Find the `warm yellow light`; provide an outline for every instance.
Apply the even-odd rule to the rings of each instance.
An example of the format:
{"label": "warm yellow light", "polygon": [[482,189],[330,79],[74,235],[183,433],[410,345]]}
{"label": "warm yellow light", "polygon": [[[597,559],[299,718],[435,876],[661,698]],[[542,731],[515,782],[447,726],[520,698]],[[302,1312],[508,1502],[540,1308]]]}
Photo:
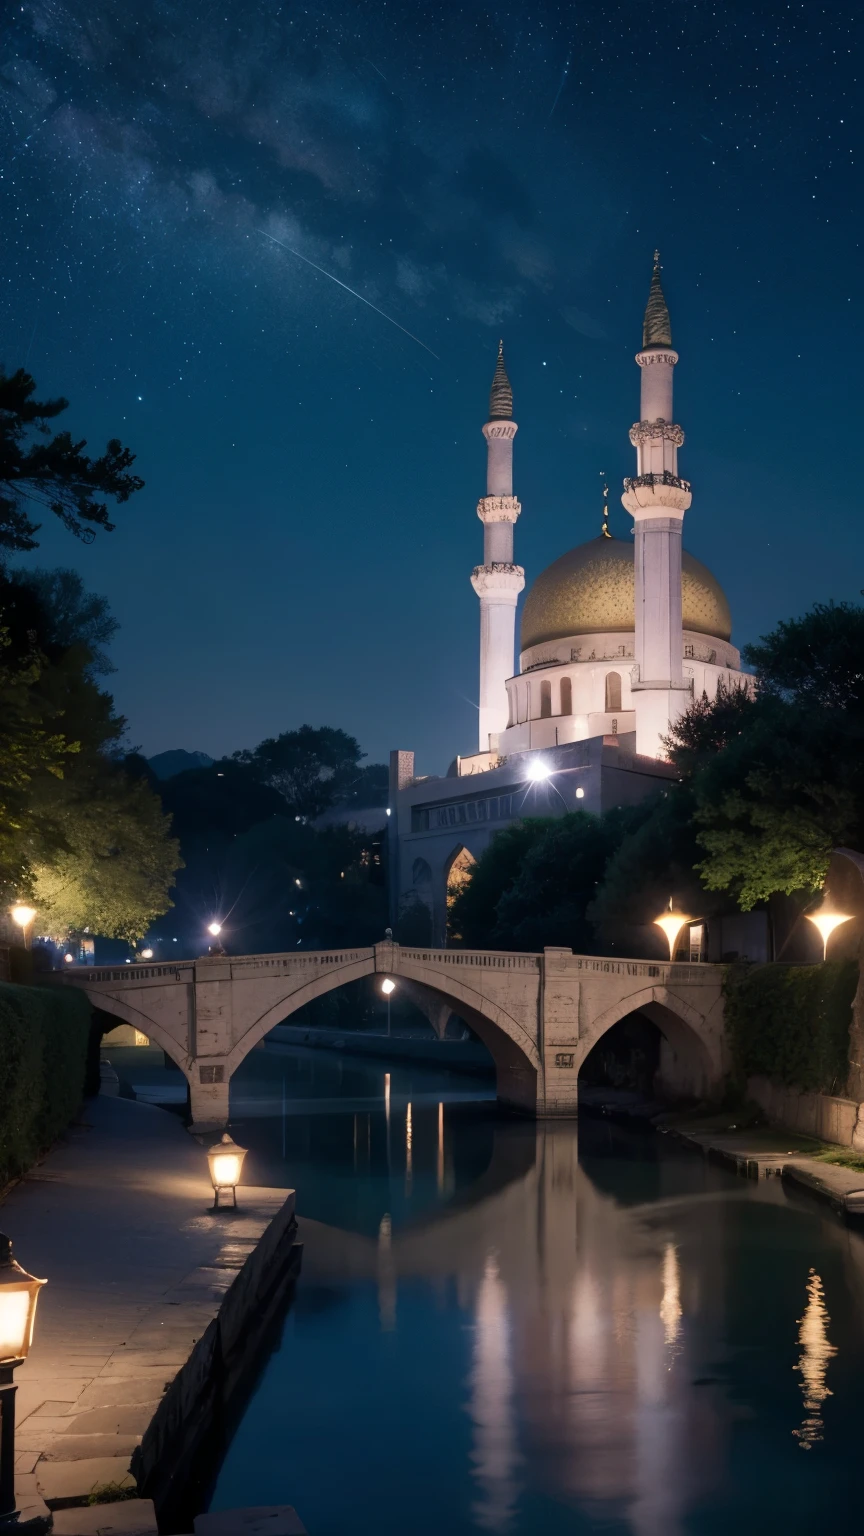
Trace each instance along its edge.
{"label": "warm yellow light", "polygon": [[208,925],[208,932],[214,937],[218,936],[221,931],[222,926],[220,922],[214,921]]}
{"label": "warm yellow light", "polygon": [[690,920],[688,916],[674,913],[670,911],[654,920],[654,924],[664,931],[669,945],[670,961],[674,959],[675,948],[678,937],[682,929]]}
{"label": "warm yellow light", "polygon": [[382,983],[381,990],[384,994],[389,996],[395,989],[395,984],[391,979],[387,978]]}
{"label": "warm yellow light", "polygon": [[850,915],[822,911],[812,914],[806,914],[808,920],[812,922],[819,932],[823,942],[823,960],[827,959],[827,945],[831,935],[836,928],[851,919]]}
{"label": "warm yellow light", "polygon": [[247,1151],[236,1144],[226,1132],[219,1141],[208,1151],[208,1160],[211,1180],[215,1193],[215,1208],[219,1208],[221,1192],[231,1191],[233,1195],[233,1203],[236,1207],[236,1187],[240,1182],[242,1167]]}
{"label": "warm yellow light", "polygon": [[17,905],[11,909],[11,915],[16,924],[24,929],[32,922],[36,915],[35,909],[25,905]]}
{"label": "warm yellow light", "polygon": [[0,1366],[26,1359],[32,1341],[38,1292],[46,1282],[28,1274],[12,1257],[11,1242],[5,1235],[0,1234]]}
{"label": "warm yellow light", "polygon": [[144,960],[149,960],[153,958],[153,950],[150,948],[146,948],[141,951],[141,958]]}

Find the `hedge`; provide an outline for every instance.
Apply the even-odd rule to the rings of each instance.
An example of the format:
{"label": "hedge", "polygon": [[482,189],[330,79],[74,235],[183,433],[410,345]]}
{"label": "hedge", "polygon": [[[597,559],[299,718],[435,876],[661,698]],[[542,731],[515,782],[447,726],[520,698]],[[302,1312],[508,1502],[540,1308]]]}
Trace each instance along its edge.
{"label": "hedge", "polygon": [[91,1007],[83,993],[60,987],[34,987],[0,983],[0,1186],[26,1171],[72,1121],[83,1100],[91,1025]]}
{"label": "hedge", "polygon": [[849,1071],[849,1035],[852,1007],[858,981],[858,962],[845,960],[807,966],[766,965],[730,966],[724,985],[726,1026],[734,1063],[734,1075],[740,1082],[757,1075],[800,1091],[841,1094]]}

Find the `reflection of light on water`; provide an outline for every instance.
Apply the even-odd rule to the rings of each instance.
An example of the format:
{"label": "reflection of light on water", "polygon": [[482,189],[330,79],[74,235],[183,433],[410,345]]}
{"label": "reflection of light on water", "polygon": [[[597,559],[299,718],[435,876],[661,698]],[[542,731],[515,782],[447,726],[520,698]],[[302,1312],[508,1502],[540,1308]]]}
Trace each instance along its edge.
{"label": "reflection of light on water", "polygon": [[680,1331],[682,1311],[680,1299],[680,1271],[677,1250],[674,1244],[670,1242],[665,1247],[663,1263],[663,1293],[660,1308],[660,1317],[664,1327],[666,1344],[672,1346],[676,1341]]}
{"label": "reflection of light on water", "polygon": [[439,1194],[444,1190],[444,1127],[443,1102],[438,1103],[438,1133],[437,1156],[437,1190]]}
{"label": "reflection of light on water", "polygon": [[405,1186],[406,1194],[410,1194],[412,1189],[413,1175],[413,1139],[412,1116],[412,1107],[409,1102],[406,1113],[406,1165]]}
{"label": "reflection of light on water", "polygon": [[506,1290],[500,1276],[496,1257],[491,1253],[487,1258],[477,1300],[475,1343],[469,1412],[475,1426],[472,1459],[481,1497],[472,1505],[475,1522],[487,1531],[506,1532],[511,1528],[518,1491],[514,1471],[521,1458],[517,1446],[513,1403],[513,1380]]}
{"label": "reflection of light on water", "polygon": [[793,1431],[802,1449],[811,1449],[814,1442],[822,1440],[824,1423],[820,1415],[821,1405],[831,1393],[826,1384],[827,1366],[838,1350],[828,1341],[827,1330],[830,1320],[825,1305],[823,1288],[820,1278],[812,1268],[807,1284],[808,1303],[799,1325],[798,1339],[802,1347],[802,1354],[794,1369],[801,1372],[801,1389],[807,1415],[800,1428]]}
{"label": "reflection of light on water", "polygon": [[380,1326],[383,1331],[394,1331],[396,1324],[396,1281],[392,1255],[392,1225],[390,1213],[385,1213],[380,1222],[378,1238],[378,1293]]}

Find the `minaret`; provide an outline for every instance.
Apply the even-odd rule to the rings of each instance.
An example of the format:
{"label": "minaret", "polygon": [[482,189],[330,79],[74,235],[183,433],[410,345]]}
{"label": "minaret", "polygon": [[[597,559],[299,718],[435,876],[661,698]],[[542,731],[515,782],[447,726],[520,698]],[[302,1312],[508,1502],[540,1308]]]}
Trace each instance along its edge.
{"label": "minaret", "polygon": [[518,595],[524,586],[524,570],[513,562],[513,526],[521,511],[520,503],[513,495],[512,472],[513,439],[518,428],[512,417],[512,391],[504,361],[501,341],[490,394],[489,419],[482,429],[487,442],[487,494],[478,502],[477,513],[484,525],[484,564],[475,567],[470,581],[480,600],[481,621],[480,650],[479,751],[497,750],[497,735],[508,726],[508,707],[506,682],[514,672],[515,614]]}
{"label": "minaret", "polygon": [[661,739],[689,704],[689,682],[683,676],[682,594],[682,523],[691,501],[690,484],[678,477],[677,451],[684,441],[683,431],[673,420],[673,369],[679,357],[672,347],[669,314],[661,284],[659,252],[655,252],[652,280],[643,323],[643,346],[635,359],[641,370],[641,418],[630,430],[630,439],[637,451],[637,476],[625,480],[622,502],[635,521],[635,661],[633,686],[637,753],[661,759],[666,755]]}

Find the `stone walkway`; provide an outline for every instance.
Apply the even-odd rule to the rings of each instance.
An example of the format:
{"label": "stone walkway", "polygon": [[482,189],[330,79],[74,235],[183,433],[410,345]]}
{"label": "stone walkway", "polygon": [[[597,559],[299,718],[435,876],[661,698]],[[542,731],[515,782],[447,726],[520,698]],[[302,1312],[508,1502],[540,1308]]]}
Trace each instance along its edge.
{"label": "stone walkway", "polygon": [[850,1169],[841,1165],[822,1162],[812,1155],[812,1150],[822,1146],[796,1133],[768,1127],[740,1130],[695,1120],[689,1125],[685,1117],[676,1117],[670,1128],[677,1135],[702,1151],[731,1165],[741,1174],[752,1177],[779,1176],[825,1202],[846,1219],[859,1220],[864,1214],[864,1169]]}
{"label": "stone walkway", "polygon": [[11,1237],[16,1258],[30,1272],[48,1280],[39,1300],[34,1344],[29,1358],[18,1371],[17,1494],[23,1518],[82,1499],[96,1485],[130,1482],[129,1460],[161,1397],[215,1313],[239,1269],[290,1191],[243,1187],[238,1215],[211,1214],[212,1194],[204,1152],[175,1116],[147,1105],[103,1095],[86,1103],[81,1120],[36,1169],[8,1193],[0,1208],[0,1227]]}

